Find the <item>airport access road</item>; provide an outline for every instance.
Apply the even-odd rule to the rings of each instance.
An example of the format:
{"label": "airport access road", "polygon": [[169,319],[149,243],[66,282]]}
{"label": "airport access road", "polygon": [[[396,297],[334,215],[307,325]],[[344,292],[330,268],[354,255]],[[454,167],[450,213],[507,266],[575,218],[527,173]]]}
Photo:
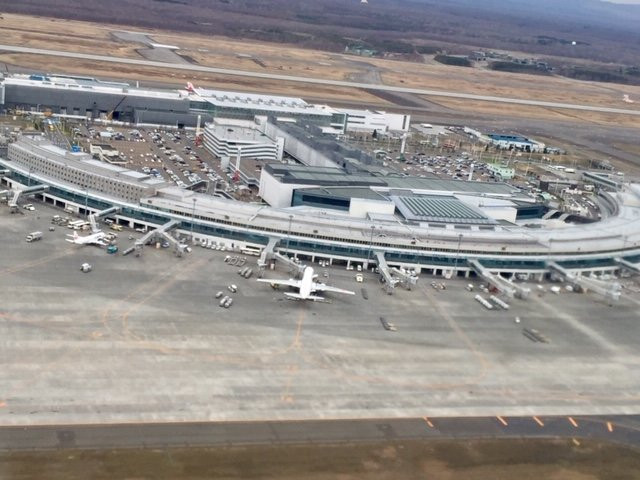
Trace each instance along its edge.
{"label": "airport access road", "polygon": [[178,63],[171,63],[156,61],[63,51],[0,44],[0,51],[30,54],[114,63],[134,65],[146,67],[157,67],[175,70],[205,72],[223,75],[238,76],[292,82],[325,85],[341,87],[414,94],[433,97],[444,97],[507,104],[544,107],[625,115],[640,116],[640,110],[625,109],[566,103],[473,94],[458,92],[413,88],[335,80],[247,71]]}

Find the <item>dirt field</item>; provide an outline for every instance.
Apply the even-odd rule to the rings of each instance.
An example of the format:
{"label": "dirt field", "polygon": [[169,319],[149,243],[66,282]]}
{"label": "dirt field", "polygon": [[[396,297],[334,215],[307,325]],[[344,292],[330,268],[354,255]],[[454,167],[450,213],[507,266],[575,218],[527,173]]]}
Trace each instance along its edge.
{"label": "dirt field", "polygon": [[507,117],[516,117],[555,120],[570,120],[576,123],[593,124],[617,126],[638,127],[638,118],[634,116],[603,113],[587,111],[577,111],[542,107],[495,103],[462,99],[444,98],[437,98],[438,104],[457,110]]}
{"label": "dirt field", "polygon": [[640,110],[640,104],[631,104],[623,102],[623,95],[628,94],[631,98],[640,97],[640,87],[605,83],[576,81],[560,77],[505,73],[472,68],[465,68],[440,65],[424,65],[405,62],[391,62],[394,64],[401,63],[402,67],[397,66],[392,72],[382,74],[383,81],[387,84],[419,88],[429,88],[484,95],[489,95],[547,101],[613,107]]}
{"label": "dirt field", "polygon": [[614,144],[613,146],[618,149],[640,156],[640,145],[636,144]]}
{"label": "dirt field", "polygon": [[[473,68],[462,68],[430,63],[424,64],[393,60],[365,58],[299,48],[293,45],[273,44],[191,34],[181,35],[172,32],[143,30],[153,36],[154,41],[181,46],[178,53],[191,58],[202,65],[253,71],[368,82],[469,93],[634,109],[640,109],[640,103],[625,103],[622,99],[624,94],[640,99],[640,87],[601,83],[575,81],[564,78],[505,73]],[[359,99],[379,104],[381,99],[356,90],[316,85],[286,84],[273,81],[197,74],[187,75],[166,70],[127,66],[103,66],[70,59],[54,59],[28,55],[0,54],[0,60],[12,65],[43,70],[156,81],[174,81],[187,78],[206,86],[319,97]],[[134,57],[141,44],[115,40],[109,32],[131,28],[74,21],[65,22],[45,18],[6,14],[1,22],[4,42],[17,45]],[[504,109],[530,117],[541,118],[559,118],[574,113],[537,108],[526,108],[462,100],[448,99],[443,103],[452,107],[463,106],[466,111],[501,113]],[[579,113],[574,119],[581,121],[637,125],[637,119],[620,116]]]}
{"label": "dirt field", "polygon": [[249,78],[224,76],[195,72],[187,74],[158,68],[144,67],[137,67],[129,65],[119,65],[116,72],[114,64],[99,64],[77,59],[63,59],[26,54],[0,54],[0,62],[6,62],[11,73],[13,66],[21,66],[41,71],[92,76],[103,79],[130,80],[133,84],[137,80],[144,82],[156,82],[185,85],[189,81],[193,83],[198,87],[205,87],[253,92],[280,94],[284,95],[321,98],[330,103],[331,99],[344,100],[351,100],[355,99],[380,105],[386,103],[380,99],[361,90],[318,85],[313,86],[297,83],[268,80],[258,80]]}
{"label": "dirt field", "polygon": [[1,478],[16,480],[46,479],[51,480],[109,479],[161,479],[182,480],[215,479],[343,480],[377,480],[418,479],[441,480],[459,479],[470,480],[498,480],[507,479],[530,480],[632,480],[640,478],[640,451],[588,441],[552,440],[483,440],[479,441],[444,441],[346,445],[310,446],[243,447],[204,449],[80,451],[68,450],[64,451],[2,454]]}
{"label": "dirt field", "polygon": [[135,51],[136,45],[132,44],[128,45],[111,38],[110,31],[118,27],[107,26],[69,20],[63,20],[40,17],[31,17],[19,15],[3,14],[0,23],[0,27],[2,43],[27,47],[77,51],[83,53],[107,54],[125,57],[139,57]]}

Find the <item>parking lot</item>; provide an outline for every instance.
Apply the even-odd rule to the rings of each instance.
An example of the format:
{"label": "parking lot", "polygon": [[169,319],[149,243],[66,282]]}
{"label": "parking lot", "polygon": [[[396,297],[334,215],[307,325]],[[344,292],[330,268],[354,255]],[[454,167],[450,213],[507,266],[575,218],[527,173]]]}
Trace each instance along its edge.
{"label": "parking lot", "polygon": [[[485,310],[465,288],[469,281],[447,280],[445,289],[433,289],[430,277],[421,277],[414,291],[399,289],[387,296],[373,273],[363,272],[363,283],[356,282],[357,272],[335,267],[316,268],[328,284],[355,291],[356,296],[328,295],[329,302],[287,301],[281,291],[238,275],[239,266],[223,261],[229,252],[195,247],[190,254],[178,259],[170,249],[146,248],[140,257],[109,254],[102,248],[65,243],[67,229],[48,230],[52,216],[61,212],[34,202],[35,210],[12,215],[0,207],[0,236],[4,254],[0,258],[0,282],[4,298],[0,312],[2,386],[0,420],[3,424],[102,422],[329,418],[519,414],[553,414],[638,413],[640,382],[632,373],[640,361],[635,340],[640,332],[636,314],[640,304],[637,283],[630,281],[619,304],[612,307],[595,295],[535,290],[528,301],[512,301],[509,310]],[[230,308],[221,308],[215,296],[220,290],[234,299]],[[37,230],[45,233],[40,241],[25,243],[25,235]],[[121,249],[128,245],[129,236],[139,234],[125,230],[118,235]],[[266,278],[289,278],[287,270],[265,271]],[[395,326],[395,331],[385,329],[381,317]],[[534,340],[524,330],[535,331],[543,341]],[[81,272],[82,263],[92,264],[92,272]],[[247,266],[256,259],[245,255]],[[232,283],[238,291],[227,290]]]}
{"label": "parking lot", "polygon": [[85,151],[90,152],[89,144],[107,144],[118,150],[125,163],[125,167],[155,176],[181,188],[195,188],[209,193],[224,192],[235,198],[246,199],[242,188],[220,165],[220,159],[215,157],[200,144],[196,145],[194,131],[162,128],[139,128],[101,127],[97,125],[90,128],[77,125],[76,138]]}

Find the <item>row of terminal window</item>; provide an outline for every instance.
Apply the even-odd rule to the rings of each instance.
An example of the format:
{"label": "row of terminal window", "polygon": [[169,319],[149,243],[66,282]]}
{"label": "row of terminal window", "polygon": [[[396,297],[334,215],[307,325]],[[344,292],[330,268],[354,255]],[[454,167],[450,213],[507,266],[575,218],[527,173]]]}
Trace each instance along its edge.
{"label": "row of terminal window", "polygon": [[[195,218],[200,220],[209,221],[215,223],[220,223],[245,229],[254,229],[266,232],[277,233],[283,235],[287,235],[287,231],[265,227],[241,224],[225,220],[196,215]],[[427,250],[423,247],[412,245],[394,245],[387,243],[381,243],[373,242],[372,245],[376,247],[391,248],[398,248],[414,250],[440,252],[445,253],[453,253],[457,252],[457,248],[453,249],[437,248],[430,247]],[[299,232],[294,235],[305,237],[340,242],[347,242],[354,244],[369,245],[368,241],[352,239],[343,239]],[[547,256],[546,252],[511,252],[501,251],[499,255],[512,255]],[[178,215],[191,217],[190,212],[184,212],[176,210],[166,209],[161,208],[150,205],[154,208],[174,214]],[[483,251],[460,250],[460,253],[467,255],[485,255],[489,252]],[[576,252],[557,252],[556,255],[574,255]],[[583,254],[594,253],[599,253],[604,254],[617,252],[616,251],[594,252],[582,252]]]}
{"label": "row of terminal window", "polygon": [[31,154],[15,148],[12,151],[11,158],[14,159],[30,168],[35,167],[34,170],[49,176],[73,183],[84,188],[89,187],[103,193],[116,195],[125,199],[135,201],[139,199],[145,192],[143,188],[123,182],[97,175],[92,175],[84,171],[58,163],[48,158],[35,154]]}

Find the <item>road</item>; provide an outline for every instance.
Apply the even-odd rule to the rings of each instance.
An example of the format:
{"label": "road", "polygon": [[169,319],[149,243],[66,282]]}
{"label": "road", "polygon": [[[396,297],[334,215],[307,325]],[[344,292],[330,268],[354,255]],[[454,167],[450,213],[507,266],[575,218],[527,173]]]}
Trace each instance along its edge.
{"label": "road", "polygon": [[210,67],[198,65],[172,63],[90,54],[0,44],[0,51],[30,54],[114,63],[187,71],[191,71],[283,81],[324,85],[380,91],[413,94],[436,97],[443,97],[500,103],[595,112],[626,115],[640,116],[640,110],[635,110],[563,103],[505,97],[471,94],[465,93],[374,84],[285,75]]}
{"label": "road", "polygon": [[217,446],[304,444],[359,442],[383,442],[409,440],[484,438],[589,438],[635,446],[640,445],[640,416],[579,417],[561,416],[546,417],[524,417],[381,418],[377,419],[241,422],[167,423],[96,425],[57,425],[0,427],[0,451],[44,450],[65,448],[91,449]]}

